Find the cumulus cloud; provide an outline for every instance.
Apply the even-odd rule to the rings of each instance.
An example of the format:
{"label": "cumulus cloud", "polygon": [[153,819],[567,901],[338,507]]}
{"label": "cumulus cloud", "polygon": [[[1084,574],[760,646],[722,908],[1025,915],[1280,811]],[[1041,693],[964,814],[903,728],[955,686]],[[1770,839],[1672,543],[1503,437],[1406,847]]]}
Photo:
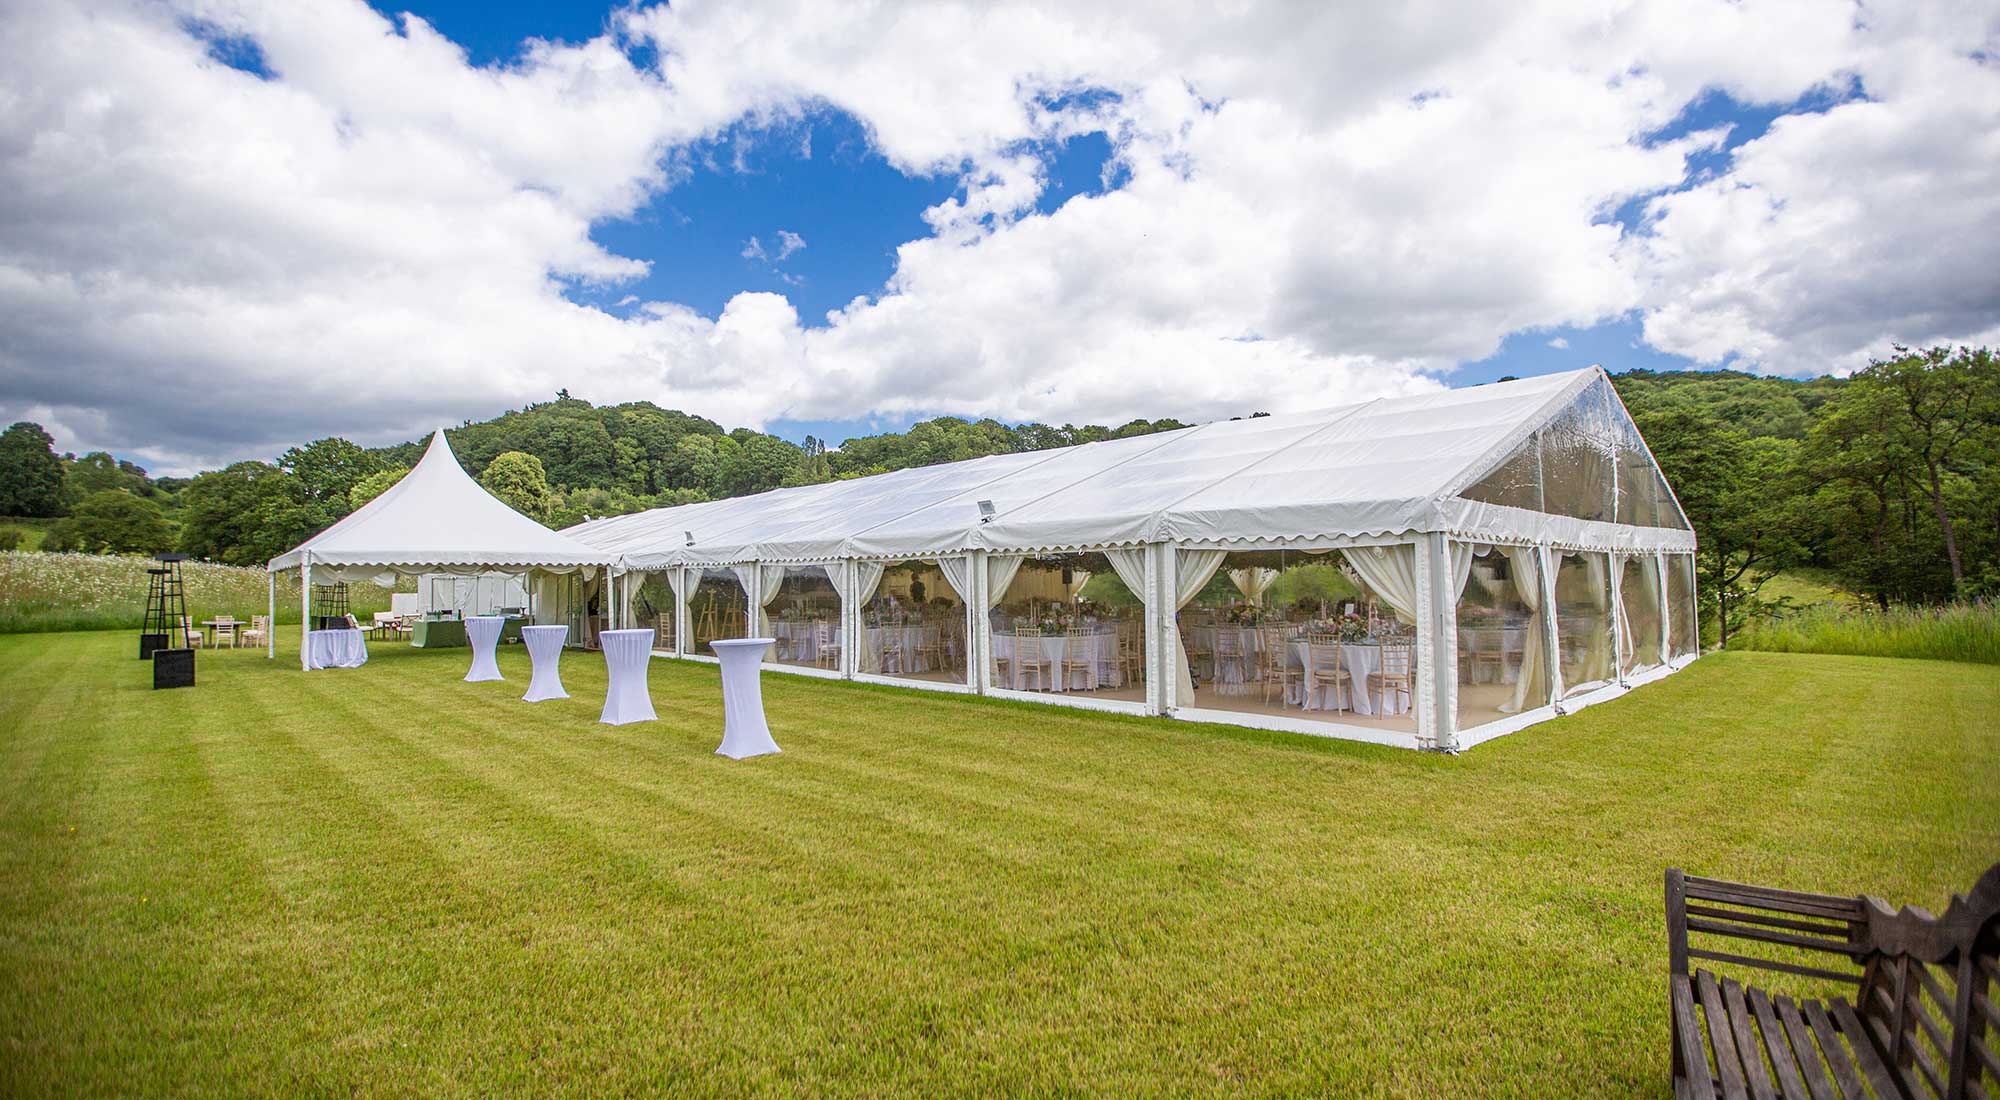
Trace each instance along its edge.
{"label": "cumulus cloud", "polygon": [[[1429,6],[991,5],[682,4],[619,8],[606,36],[574,46],[533,42],[514,63],[483,68],[418,18],[387,18],[354,0],[71,0],[0,11],[0,415],[41,417],[68,447],[115,446],[169,470],[259,454],[323,433],[381,442],[569,389],[599,400],[650,399],[737,423],[934,410],[1075,421],[1279,410],[1432,387],[1513,332],[1640,316],[1648,343],[1702,360],[1793,372],[1854,365],[1894,340],[1995,339],[2000,288],[1978,245],[2000,227],[1992,179],[2000,155],[1995,16],[1977,7],[1856,12],[1845,3]],[[782,294],[739,293],[713,318],[673,302],[634,302],[618,316],[575,302],[574,287],[616,289],[647,271],[647,258],[611,253],[591,233],[671,192],[690,146],[827,108],[852,114],[892,166],[957,179],[957,193],[923,213],[929,234],[901,244],[889,284],[823,317],[803,318]],[[1714,155],[1725,131],[1651,139],[1706,90],[1777,104],[1858,80],[1866,99],[1780,120],[1698,180],[1689,158]],[[1118,186],[1041,211],[1051,144],[1087,132],[1108,137]],[[195,27],[255,44],[270,79],[220,63]],[[796,231],[747,240],[744,258],[774,266],[807,247]],[[1612,213],[1644,200],[1643,231],[1624,233]]]}
{"label": "cumulus cloud", "polygon": [[1554,349],[1561,350],[1565,350],[1569,348],[1569,342],[1565,337],[1558,336],[1547,341],[1547,346]]}

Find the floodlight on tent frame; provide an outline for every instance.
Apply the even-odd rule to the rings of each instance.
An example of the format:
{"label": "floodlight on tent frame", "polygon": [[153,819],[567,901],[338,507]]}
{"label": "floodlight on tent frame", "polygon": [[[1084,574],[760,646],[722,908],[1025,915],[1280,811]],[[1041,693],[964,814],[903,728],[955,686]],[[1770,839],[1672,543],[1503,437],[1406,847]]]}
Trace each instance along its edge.
{"label": "floodlight on tent frame", "polygon": [[997,512],[993,501],[983,499],[976,502],[981,519],[981,523],[989,522]]}

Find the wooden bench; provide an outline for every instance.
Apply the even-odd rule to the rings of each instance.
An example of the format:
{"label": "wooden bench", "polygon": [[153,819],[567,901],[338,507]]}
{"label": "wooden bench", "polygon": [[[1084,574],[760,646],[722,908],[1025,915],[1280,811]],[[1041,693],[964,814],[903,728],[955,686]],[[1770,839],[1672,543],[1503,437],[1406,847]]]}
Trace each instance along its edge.
{"label": "wooden bench", "polygon": [[[2000,864],[1995,864],[1966,895],[1955,896],[1941,918],[1911,906],[1895,912],[1878,899],[1804,893],[1666,873],[1673,1087],[1677,1099],[1866,1100],[1870,1097],[2000,1100],[2000,962]],[[1799,980],[1798,999],[1690,967],[1690,960],[1784,973]]]}

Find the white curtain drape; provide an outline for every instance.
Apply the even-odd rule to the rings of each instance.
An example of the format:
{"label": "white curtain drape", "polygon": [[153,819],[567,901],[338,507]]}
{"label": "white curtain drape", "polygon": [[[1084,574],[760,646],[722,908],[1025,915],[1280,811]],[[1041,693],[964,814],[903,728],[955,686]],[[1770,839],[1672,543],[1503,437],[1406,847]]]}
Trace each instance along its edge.
{"label": "white curtain drape", "polygon": [[1531,547],[1510,546],[1502,548],[1509,561],[1513,586],[1518,599],[1533,613],[1525,632],[1521,666],[1515,692],[1498,710],[1511,714],[1543,705],[1545,698],[1529,699],[1530,689],[1543,678],[1541,667],[1544,662],[1545,636],[1541,607],[1541,586],[1538,549]]}
{"label": "white curtain drape", "polygon": [[1343,554],[1348,564],[1369,588],[1391,607],[1399,620],[1406,624],[1415,624],[1418,593],[1414,546],[1406,544],[1349,549]]}
{"label": "white curtain drape", "polygon": [[1145,569],[1143,549],[1110,549],[1103,552],[1117,576],[1130,592],[1144,600]]}
{"label": "white curtain drape", "polygon": [[731,567],[747,595],[753,591],[758,593],[753,623],[749,624],[755,637],[771,637],[771,626],[766,608],[775,601],[781,589],[785,573],[784,565],[740,565]]}
{"label": "white curtain drape", "polygon": [[[1175,612],[1182,608],[1202,590],[1220,567],[1225,557],[1225,552],[1217,550],[1178,550],[1175,555]],[[1175,658],[1180,706],[1191,706],[1194,701],[1194,689],[1188,657],[1178,627],[1173,632],[1175,643]]]}
{"label": "white curtain drape", "polygon": [[1000,603],[1026,558],[1021,555],[988,554],[986,558],[987,564],[987,587],[984,611],[989,611]]}
{"label": "white curtain drape", "polygon": [[848,597],[851,613],[847,618],[853,623],[854,637],[848,641],[857,657],[857,668],[859,672],[880,673],[880,653],[878,647],[869,643],[869,636],[862,610],[873,597],[879,587],[886,568],[883,563],[875,562],[854,562],[853,590]]}
{"label": "white curtain drape", "polygon": [[970,604],[972,600],[970,589],[972,575],[970,557],[947,557],[931,559],[937,566],[951,588],[963,603]]}
{"label": "white curtain drape", "polygon": [[1266,567],[1253,567],[1228,570],[1228,576],[1250,605],[1261,607],[1264,595],[1279,575],[1279,570]]}
{"label": "white curtain drape", "polygon": [[1585,552],[1582,556],[1590,589],[1589,601],[1601,624],[1599,628],[1590,632],[1588,649],[1582,668],[1581,682],[1601,682],[1613,680],[1615,674],[1611,616],[1611,579],[1609,573],[1609,555],[1601,552]]}
{"label": "white curtain drape", "polygon": [[1487,544],[1449,542],[1449,566],[1453,580],[1454,602],[1462,602],[1471,574],[1471,568],[1476,557],[1488,554],[1493,548]]}

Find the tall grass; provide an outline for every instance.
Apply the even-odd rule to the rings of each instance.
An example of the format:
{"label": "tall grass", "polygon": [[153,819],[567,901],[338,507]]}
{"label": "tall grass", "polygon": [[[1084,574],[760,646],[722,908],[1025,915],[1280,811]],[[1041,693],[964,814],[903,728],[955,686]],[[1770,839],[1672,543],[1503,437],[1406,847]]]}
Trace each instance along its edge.
{"label": "tall grass", "polygon": [[1959,604],[1940,608],[1900,607],[1886,610],[1829,605],[1809,608],[1793,615],[1763,622],[1732,637],[1730,649],[1911,658],[2000,664],[2000,607],[1980,604]]}
{"label": "tall grass", "polygon": [[[143,619],[151,560],[145,557],[72,553],[0,552],[0,633],[139,628]],[[266,612],[267,597],[266,575],[263,569],[189,561],[183,567],[188,612],[197,621],[225,614],[241,619]],[[297,574],[279,576],[277,596],[278,622],[295,625],[300,619],[300,595]],[[370,584],[350,585],[350,608],[364,618],[372,611],[389,609],[389,590]]]}

